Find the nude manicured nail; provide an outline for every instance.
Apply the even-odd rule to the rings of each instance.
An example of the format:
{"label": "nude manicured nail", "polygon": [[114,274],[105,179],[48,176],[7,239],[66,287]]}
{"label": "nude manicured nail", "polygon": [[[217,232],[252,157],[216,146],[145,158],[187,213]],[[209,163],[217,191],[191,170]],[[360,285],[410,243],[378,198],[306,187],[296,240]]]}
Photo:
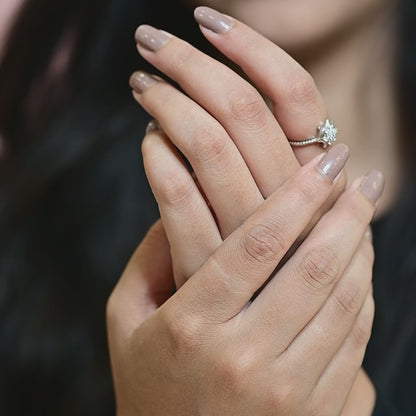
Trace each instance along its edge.
{"label": "nude manicured nail", "polygon": [[368,225],[364,234],[365,237],[372,242],[373,240],[373,235],[372,230],[370,224],[369,227]]}
{"label": "nude manicured nail", "polygon": [[363,179],[360,185],[360,190],[371,202],[376,203],[380,197],[383,191],[384,187],[384,178],[383,174],[379,171],[375,170],[371,170]]}
{"label": "nude manicured nail", "polygon": [[135,92],[140,93],[144,92],[147,89],[158,82],[158,80],[149,74],[147,73],[142,71],[138,71],[138,72],[133,73],[130,78],[130,85],[134,90]]}
{"label": "nude manicured nail", "polygon": [[343,168],[349,156],[349,148],[344,144],[337,144],[330,149],[325,155],[320,162],[318,166],[319,171],[325,176],[332,180],[336,178]]}
{"label": "nude manicured nail", "polygon": [[158,121],[153,119],[148,124],[145,131],[146,135],[156,131],[162,131],[162,129]]}
{"label": "nude manicured nail", "polygon": [[171,38],[166,32],[163,32],[151,26],[147,25],[140,25],[136,31],[135,36],[136,41],[142,46],[147,49],[154,52],[156,51],[166,44]]}
{"label": "nude manicured nail", "polygon": [[216,33],[222,33],[226,32],[232,28],[233,20],[226,16],[213,9],[206,7],[201,6],[196,8],[194,12],[194,16],[197,22],[202,26]]}

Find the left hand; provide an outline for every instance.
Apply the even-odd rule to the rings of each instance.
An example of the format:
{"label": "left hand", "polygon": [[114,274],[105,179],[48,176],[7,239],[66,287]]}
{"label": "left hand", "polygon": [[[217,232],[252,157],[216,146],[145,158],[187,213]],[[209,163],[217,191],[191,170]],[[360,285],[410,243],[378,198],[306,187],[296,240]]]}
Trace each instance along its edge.
{"label": "left hand", "polygon": [[[202,28],[207,38],[222,52],[240,66],[264,95],[270,98],[273,109],[269,108],[259,91],[228,67],[198,50],[182,40],[148,26],[141,26],[136,33],[139,51],[143,57],[180,85],[187,95],[167,83],[143,73],[132,75],[131,83],[135,90],[135,98],[160,124],[173,144],[181,150],[190,162],[218,220],[220,234],[219,238],[208,233],[203,250],[207,256],[234,230],[276,189],[305,163],[322,151],[320,145],[314,145],[292,149],[287,139],[298,140],[315,135],[317,126],[328,117],[326,106],[310,74],[280,48],[256,32],[234,19],[232,28],[225,33],[219,34]],[[172,244],[175,278],[179,286],[200,266],[198,260],[190,269],[179,263],[184,256],[176,254],[176,244]],[[317,214],[311,225],[331,206],[345,186],[345,176],[341,176],[330,198]],[[198,257],[200,253],[193,254],[195,233],[190,232],[186,249],[187,257]],[[147,170],[150,176],[157,175],[158,164],[154,163],[154,169]],[[196,224],[185,223],[179,226],[192,228]],[[170,222],[166,215],[164,226],[170,228]],[[198,234],[196,242],[202,243]]]}
{"label": "left hand", "polygon": [[[237,218],[239,218],[240,223],[244,220],[247,215],[247,212],[244,212],[244,209],[241,210],[241,215],[239,216],[238,207],[237,210],[234,210],[233,213],[237,212]],[[234,123],[236,124],[235,129],[240,129],[239,131],[241,134],[241,125],[243,125],[243,132],[244,130],[244,125],[243,121],[245,120],[241,119],[243,120],[239,120],[238,119],[239,123]],[[230,219],[230,217],[223,216],[219,216],[220,225],[225,223],[226,225],[227,223],[227,219]],[[222,227],[222,232],[223,236],[224,234],[226,235],[232,231],[232,226],[230,226],[227,230],[227,227]],[[284,168],[279,171],[280,175],[279,177],[282,182],[285,178],[285,169]],[[237,176],[235,177],[239,176],[240,182],[238,183],[247,183],[246,178],[246,177],[243,178],[239,175],[235,175]],[[262,169],[260,168],[256,171],[257,173],[257,175],[261,178],[262,176]],[[243,154],[244,152],[244,141],[243,144],[241,144],[237,146],[241,153],[241,147],[243,147]],[[312,149],[299,149],[299,153],[301,154],[303,152]],[[167,120],[164,127],[169,125],[169,124],[173,125],[172,121],[168,122]],[[241,192],[241,191],[238,186],[233,188],[237,190],[237,192]],[[266,164],[260,164],[263,168],[265,167],[267,168],[267,161]],[[239,221],[235,222],[233,226],[234,228],[240,224],[236,223]],[[211,180],[211,184],[215,182],[215,178],[214,181],[211,177],[206,180],[210,179]],[[248,160],[248,161],[244,159],[247,164],[248,165],[250,165],[250,160]],[[189,265],[187,266],[191,268],[195,266],[196,263],[189,266]],[[271,162],[273,158],[271,154],[270,157],[270,162]],[[231,218],[231,222],[234,221],[235,221],[235,217],[233,218]],[[185,253],[189,253],[188,249],[183,252]],[[248,152],[249,158],[250,159],[251,152]],[[210,185],[209,186],[208,182],[204,182],[208,185],[208,190]],[[259,146],[255,146],[261,149],[263,147]],[[268,175],[267,169],[266,168],[263,174],[265,171]],[[290,170],[289,168],[286,172],[287,174]],[[233,41],[229,42],[232,46]],[[252,150],[254,147],[252,144],[251,146]],[[195,257],[191,256],[194,260],[195,262]],[[319,93],[315,96],[319,97]],[[254,121],[250,119],[250,123]],[[243,155],[244,158],[245,158],[248,157]],[[223,223],[223,218],[225,218],[225,220]],[[156,116],[159,119],[160,121],[160,117]],[[282,109],[282,113],[284,114],[284,112]],[[204,174],[202,174],[202,177],[204,177]],[[213,192],[213,195],[215,195],[215,192]],[[215,206],[215,201],[214,204],[211,204]],[[240,37],[237,39],[241,39],[241,37]],[[226,96],[227,96],[227,94],[223,95]],[[255,173],[252,175],[255,176]],[[266,177],[264,174],[263,177]],[[263,130],[263,134],[265,133]],[[201,98],[203,95],[202,93]],[[243,195],[247,195],[247,192],[246,194]],[[235,49],[238,50],[238,49],[239,48]],[[302,107],[301,104],[300,107]],[[175,133],[178,134],[178,132]],[[241,137],[241,136],[242,135],[238,136]],[[265,153],[268,154],[268,152]],[[256,180],[258,179],[256,178],[255,178]],[[271,187],[270,190],[272,190]],[[261,188],[260,191],[262,191]],[[184,277],[183,275],[182,279]],[[279,121],[280,123],[280,118]],[[280,146],[279,149],[280,151]],[[231,170],[230,168],[229,171]],[[209,253],[204,253],[207,254]],[[188,276],[190,275],[189,273]],[[236,37],[237,38],[237,34]],[[283,174],[282,172],[283,170]]]}

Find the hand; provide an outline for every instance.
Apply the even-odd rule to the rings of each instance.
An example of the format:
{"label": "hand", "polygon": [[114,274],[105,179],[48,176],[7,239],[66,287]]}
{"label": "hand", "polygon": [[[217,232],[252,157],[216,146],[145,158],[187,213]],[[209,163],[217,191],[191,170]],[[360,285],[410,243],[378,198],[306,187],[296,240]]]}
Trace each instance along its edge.
{"label": "hand", "polygon": [[344,408],[341,416],[368,416],[373,414],[376,397],[375,389],[370,379],[363,369],[360,369]]}
{"label": "hand", "polygon": [[[199,51],[183,41],[147,26],[140,27],[136,33],[139,51],[143,57],[180,85],[187,95],[181,93],[169,84],[147,74],[139,73],[132,76],[131,84],[135,90],[135,97],[150,114],[159,121],[170,140],[182,151],[190,162],[215,214],[221,218],[218,225],[223,239],[235,229],[277,188],[303,164],[322,151],[320,146],[314,145],[292,150],[286,139],[298,140],[315,135],[317,126],[327,117],[327,110],[311,76],[294,60],[274,44],[239,22],[234,21],[233,28],[224,34],[216,34],[211,31],[203,30],[210,41],[242,68],[264,95],[268,96],[273,104],[273,112],[269,109],[261,95],[255,88],[229,68]],[[175,260],[174,268],[177,284],[181,285],[196,268],[186,269]],[[346,184],[343,176],[337,183],[335,191],[330,199],[317,215],[313,222],[329,208]],[[210,254],[222,240],[207,240],[206,254]],[[186,251],[188,257],[193,257],[193,239]],[[184,258],[176,253],[174,244],[172,251],[174,259]],[[168,220],[164,219],[164,227],[169,227]]]}
{"label": "hand", "polygon": [[[243,216],[240,217],[243,218]],[[238,212],[238,210],[237,211]],[[171,193],[172,194],[172,193]],[[173,196],[173,195],[172,195]],[[243,211],[244,211],[244,210]],[[187,252],[187,251],[186,251]],[[189,253],[189,252],[188,252]],[[188,275],[189,276],[189,275]]]}
{"label": "hand", "polygon": [[[160,280],[160,275],[168,276],[165,257],[169,258],[166,240],[158,247],[145,241],[131,261],[109,301],[108,316],[111,352],[119,415],[152,414],[294,415],[316,414],[333,416],[340,414],[361,363],[370,332],[373,312],[373,303],[370,289],[372,249],[369,239],[362,237],[374,211],[373,202],[365,197],[369,178],[357,181],[341,196],[330,211],[321,219],[301,246],[253,301],[253,296],[266,281],[292,244],[334,187],[331,178],[322,173],[323,166],[334,165],[333,155],[330,151],[325,159],[316,158],[302,168],[269,197],[238,229],[229,236],[178,292],[156,309],[168,296],[173,281],[172,277]],[[156,282],[159,296],[159,304],[152,291]]]}

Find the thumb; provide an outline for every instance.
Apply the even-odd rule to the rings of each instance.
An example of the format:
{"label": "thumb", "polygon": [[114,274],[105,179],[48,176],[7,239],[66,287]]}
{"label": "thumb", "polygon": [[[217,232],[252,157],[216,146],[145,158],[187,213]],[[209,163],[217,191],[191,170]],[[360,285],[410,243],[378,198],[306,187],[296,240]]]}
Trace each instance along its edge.
{"label": "thumb", "polygon": [[162,304],[173,294],[174,284],[169,244],[161,220],[158,220],[151,228],[132,256],[126,267],[107,304],[107,315],[108,325],[115,330],[124,338],[134,330]]}

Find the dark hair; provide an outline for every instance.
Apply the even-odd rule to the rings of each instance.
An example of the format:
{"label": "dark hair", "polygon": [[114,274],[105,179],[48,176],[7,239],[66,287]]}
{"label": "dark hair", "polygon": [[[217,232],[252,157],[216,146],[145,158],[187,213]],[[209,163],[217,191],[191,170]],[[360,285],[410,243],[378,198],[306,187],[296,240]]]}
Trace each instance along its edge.
{"label": "dark hair", "polygon": [[[106,340],[104,313],[106,301],[128,258],[158,214],[145,178],[140,159],[140,141],[147,118],[132,100],[127,78],[135,69],[148,67],[137,55],[133,39],[134,30],[141,22],[150,22],[198,43],[203,42],[196,27],[189,25],[191,11],[169,0],[146,2],[127,0],[60,0],[27,0],[14,26],[0,70],[0,132],[6,141],[8,153],[0,165],[0,310],[2,320],[0,331],[0,414],[109,415],[115,413]],[[404,48],[400,56],[401,102],[410,111],[401,113],[409,121],[416,106],[415,64],[416,60],[415,32],[416,10],[413,0],[402,0],[402,44]],[[68,64],[63,71],[51,78],[48,68],[64,42],[68,53]]]}
{"label": "dark hair", "polygon": [[[76,0],[27,0],[14,26],[0,70],[0,132],[7,144],[6,158],[0,162],[0,312],[2,319],[0,330],[0,414],[114,415],[114,402],[105,327],[105,304],[129,257],[158,213],[141,165],[140,144],[148,117],[134,102],[128,82],[130,74],[137,69],[150,69],[135,50],[134,31],[140,23],[151,22],[189,38],[189,25],[182,24],[184,19],[191,20],[191,11],[166,0],[157,2],[122,0],[92,0],[88,2]],[[51,77],[50,66],[63,44],[68,52],[66,70]]]}

